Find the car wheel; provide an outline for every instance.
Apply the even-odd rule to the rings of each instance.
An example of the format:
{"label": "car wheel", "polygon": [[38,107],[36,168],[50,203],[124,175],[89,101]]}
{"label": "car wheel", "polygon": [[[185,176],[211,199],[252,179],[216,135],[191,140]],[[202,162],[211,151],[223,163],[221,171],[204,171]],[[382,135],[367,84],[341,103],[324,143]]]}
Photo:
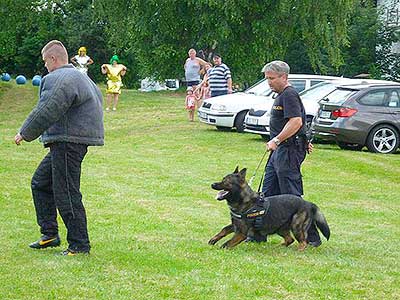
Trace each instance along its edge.
{"label": "car wheel", "polygon": [[380,125],[376,127],[370,132],[367,140],[367,144],[368,150],[372,152],[377,153],[387,154],[395,152],[399,146],[399,134],[395,128],[389,125]]}
{"label": "car wheel", "polygon": [[340,148],[345,150],[360,151],[363,147],[364,146],[359,144],[353,143],[349,143],[339,142],[337,143]]}
{"label": "car wheel", "polygon": [[232,129],[230,127],[216,126],[217,130],[222,131],[229,131]]}
{"label": "car wheel", "polygon": [[243,133],[245,128],[244,122],[247,111],[243,111],[238,113],[235,119],[234,126],[235,126],[238,133]]}

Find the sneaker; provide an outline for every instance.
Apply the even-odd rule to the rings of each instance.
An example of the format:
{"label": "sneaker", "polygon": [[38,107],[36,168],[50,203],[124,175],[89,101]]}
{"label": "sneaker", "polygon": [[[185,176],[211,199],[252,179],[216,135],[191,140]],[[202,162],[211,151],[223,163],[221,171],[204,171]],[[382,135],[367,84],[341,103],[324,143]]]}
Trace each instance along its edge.
{"label": "sneaker", "polygon": [[61,241],[58,235],[54,236],[51,237],[46,235],[42,235],[42,237],[37,241],[30,244],[29,245],[30,248],[37,249],[42,249],[50,247],[56,247],[60,246],[61,242]]}
{"label": "sneaker", "polygon": [[91,253],[88,251],[75,251],[68,249],[65,250],[60,253],[61,256],[69,256],[84,255],[88,255]]}
{"label": "sneaker", "polygon": [[108,107],[107,106],[106,111],[110,111],[110,108]]}
{"label": "sneaker", "polygon": [[116,111],[116,107],[113,107],[112,110],[115,111]]}

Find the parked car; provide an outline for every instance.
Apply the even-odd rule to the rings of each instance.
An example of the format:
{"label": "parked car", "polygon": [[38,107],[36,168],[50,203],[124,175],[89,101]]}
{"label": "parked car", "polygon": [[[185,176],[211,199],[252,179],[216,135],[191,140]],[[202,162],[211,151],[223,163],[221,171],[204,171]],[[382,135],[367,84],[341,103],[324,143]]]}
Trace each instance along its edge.
{"label": "parked car", "polygon": [[334,141],[343,149],[361,150],[365,145],[370,152],[383,153],[392,153],[396,151],[399,146],[400,136],[400,84],[392,82],[380,81],[380,83],[368,83],[339,86],[330,94],[320,101],[320,108],[312,126],[317,138]]}
{"label": "parked car", "polygon": [[[252,107],[256,107],[272,98],[274,93],[270,88],[267,80],[263,79],[253,86],[248,89],[244,92],[235,93],[211,98],[204,101],[202,106],[198,109],[198,116],[200,121],[210,125],[216,126],[217,130],[229,130],[234,127],[235,127],[238,132],[244,132],[244,120],[247,113]],[[289,74],[289,81],[299,92],[324,81],[330,81],[338,78],[337,77],[313,75]]]}
{"label": "parked car", "polygon": [[[367,82],[371,83],[376,82],[381,82],[381,81],[374,80],[350,79],[346,78],[340,78],[330,81],[322,82],[300,93],[301,98],[306,112],[307,125],[310,126],[313,119],[316,116],[319,109],[319,101],[336,89],[336,86],[350,84],[359,84],[362,82]],[[251,132],[249,133],[259,134],[264,138],[269,138],[269,128],[270,114],[274,100],[270,100],[252,109],[250,109],[245,118],[245,132]]]}

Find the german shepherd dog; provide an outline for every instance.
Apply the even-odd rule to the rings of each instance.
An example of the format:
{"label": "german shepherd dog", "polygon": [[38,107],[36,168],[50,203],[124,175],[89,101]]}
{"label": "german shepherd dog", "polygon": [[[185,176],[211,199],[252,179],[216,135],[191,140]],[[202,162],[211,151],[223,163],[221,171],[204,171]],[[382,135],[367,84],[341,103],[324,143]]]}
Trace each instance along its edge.
{"label": "german shepherd dog", "polygon": [[264,236],[270,235],[275,233],[283,237],[282,245],[288,246],[294,242],[290,232],[292,232],[299,245],[297,250],[302,251],[307,247],[307,231],[313,221],[328,241],[330,234],[330,229],[324,216],[316,205],[297,196],[287,194],[261,198],[259,193],[254,192],[247,183],[245,179],[246,173],[246,168],[239,171],[237,166],[235,170],[232,174],[225,176],[221,182],[216,182],[211,185],[212,188],[219,191],[216,197],[217,201],[226,200],[231,212],[231,223],[225,227],[217,234],[208,241],[209,245],[214,245],[222,238],[233,232],[234,236],[222,245],[222,248],[231,248],[239,244],[247,238],[256,234]]}

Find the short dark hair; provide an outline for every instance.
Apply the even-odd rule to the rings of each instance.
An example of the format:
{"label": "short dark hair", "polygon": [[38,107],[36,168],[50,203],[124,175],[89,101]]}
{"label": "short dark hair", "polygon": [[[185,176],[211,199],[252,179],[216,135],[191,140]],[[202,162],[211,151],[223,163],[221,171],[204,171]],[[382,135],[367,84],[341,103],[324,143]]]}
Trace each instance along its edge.
{"label": "short dark hair", "polygon": [[222,58],[220,54],[218,53],[214,53],[213,55],[213,59],[214,58],[218,57],[216,58]]}

